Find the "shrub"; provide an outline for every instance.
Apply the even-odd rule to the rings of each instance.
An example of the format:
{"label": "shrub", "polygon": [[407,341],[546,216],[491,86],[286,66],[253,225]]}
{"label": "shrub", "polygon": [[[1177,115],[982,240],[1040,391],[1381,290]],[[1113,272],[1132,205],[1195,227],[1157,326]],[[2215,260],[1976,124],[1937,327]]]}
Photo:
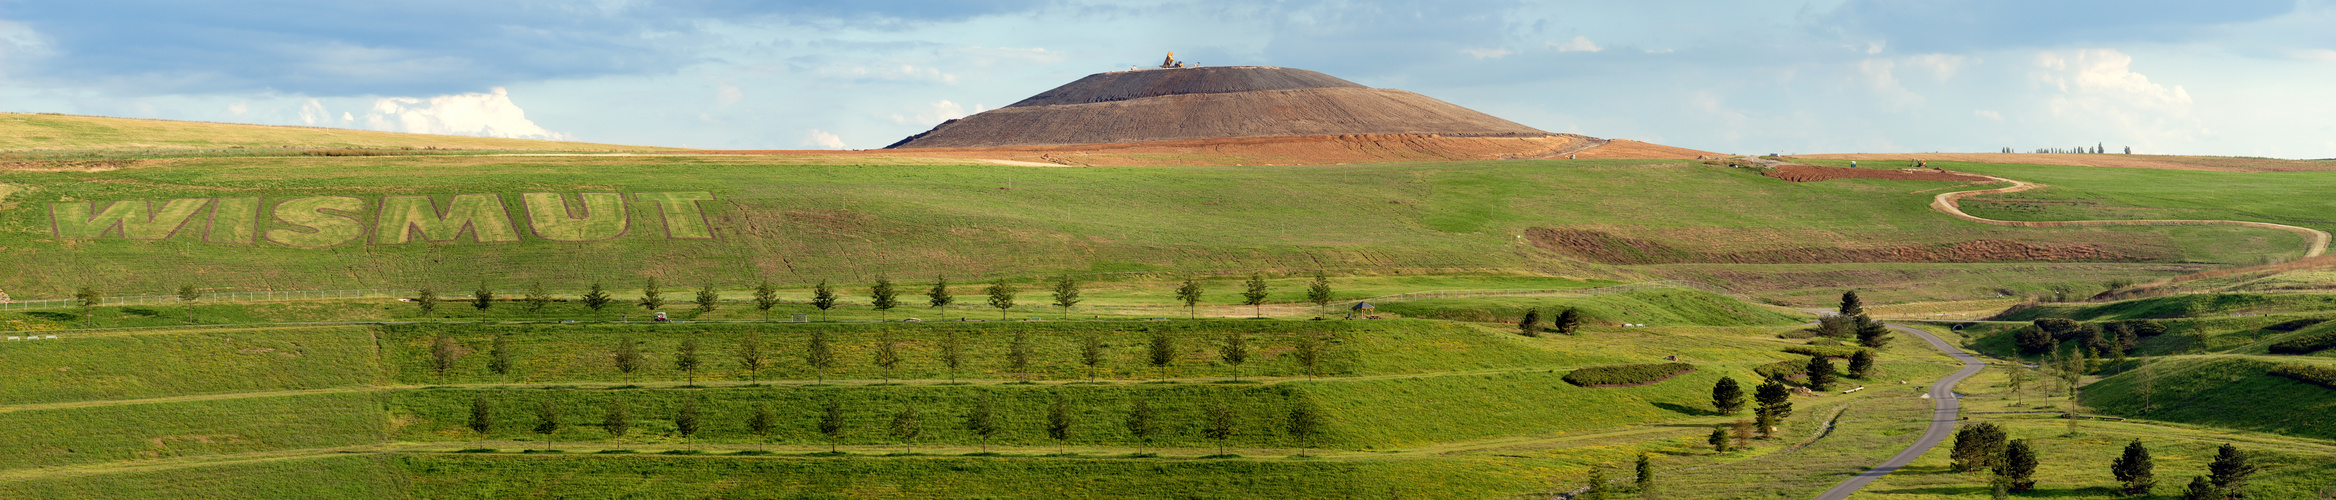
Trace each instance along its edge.
{"label": "shrub", "polygon": [[1808,346],[1794,346],[1781,349],[1785,352],[1815,357],[1820,356],[1834,358],[1849,358],[1862,351],[1870,351],[1865,347],[1843,345],[1839,346],[1822,346],[1810,345]]}
{"label": "shrub", "polygon": [[2269,345],[2269,352],[2276,354],[2306,354],[2336,347],[2336,331],[2332,331],[2286,340]]}
{"label": "shrub", "polygon": [[2316,365],[2284,365],[2270,369],[2269,374],[2288,378],[2329,388],[2336,389],[2336,368]]}
{"label": "shrub", "polygon": [[[2293,332],[2327,321],[2327,319],[2321,318],[2308,318],[2288,321],[2264,327],[2260,330],[2275,332]],[[122,311],[127,312],[131,311],[129,308]]]}
{"label": "shrub", "polygon": [[1807,362],[1799,360],[1786,360],[1754,367],[1753,371],[1767,379],[1776,380],[1786,380],[1805,375]]}
{"label": "shrub", "polygon": [[1578,386],[1632,385],[1649,383],[1665,379],[1694,369],[1693,365],[1686,363],[1655,363],[1650,364],[1615,365],[1589,367],[1576,370],[1564,376],[1563,380]]}

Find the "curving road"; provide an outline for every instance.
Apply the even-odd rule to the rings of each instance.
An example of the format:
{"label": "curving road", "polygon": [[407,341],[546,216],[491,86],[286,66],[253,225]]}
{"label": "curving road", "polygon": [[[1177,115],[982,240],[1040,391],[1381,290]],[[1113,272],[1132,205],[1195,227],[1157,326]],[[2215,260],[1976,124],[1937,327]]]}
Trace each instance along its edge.
{"label": "curving road", "polygon": [[1986,365],[1976,357],[1949,344],[1935,336],[1923,331],[1889,323],[1891,329],[1919,337],[1938,349],[1963,362],[1961,369],[1935,383],[1930,387],[1929,394],[1935,405],[1930,425],[1921,438],[1884,462],[1841,483],[1815,497],[1820,500],[1837,500],[1846,499],[1868,484],[1903,467],[1947,439],[1955,432],[1960,414],[1959,400],[1953,390],[1958,383],[1982,370]]}

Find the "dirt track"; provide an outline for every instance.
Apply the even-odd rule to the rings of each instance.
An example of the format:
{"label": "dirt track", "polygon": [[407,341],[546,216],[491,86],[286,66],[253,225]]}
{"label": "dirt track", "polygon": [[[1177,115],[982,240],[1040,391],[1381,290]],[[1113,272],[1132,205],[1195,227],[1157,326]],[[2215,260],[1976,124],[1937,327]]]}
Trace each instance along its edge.
{"label": "dirt track", "polygon": [[2330,233],[2315,229],[2286,225],[2260,222],[2219,220],[2098,220],[2076,221],[2006,221],[1982,218],[1970,215],[1961,210],[1958,203],[1960,199],[1972,196],[2018,192],[2037,188],[2041,185],[1999,177],[1962,173],[1966,175],[1981,177],[1998,182],[2013,183],[2011,187],[1942,193],[1935,196],[1931,208],[1960,219],[1987,224],[2026,227],[2067,227],[2129,225],[2152,226],[2205,225],[2230,225],[2281,230],[2303,235],[2309,242],[2304,257],[2308,258],[2321,256],[2326,252],[2331,240]]}
{"label": "dirt track", "polygon": [[1910,168],[1917,161],[1949,161],[1983,163],[2004,163],[2126,168],[2245,172],[2321,171],[2336,170],[2336,161],[2287,160],[2266,158],[2152,155],[2096,154],[1975,153],[1894,153],[1890,154],[1835,154],[1795,155],[1794,158],[1852,160],[1871,162],[1902,162]]}
{"label": "dirt track", "polygon": [[1779,164],[1762,175],[1794,182],[1812,182],[1836,179],[1855,178],[1894,180],[1951,181],[1969,182],[1988,181],[1986,177],[1939,170],[1917,169],[1884,169],[1829,167],[1793,164]]}

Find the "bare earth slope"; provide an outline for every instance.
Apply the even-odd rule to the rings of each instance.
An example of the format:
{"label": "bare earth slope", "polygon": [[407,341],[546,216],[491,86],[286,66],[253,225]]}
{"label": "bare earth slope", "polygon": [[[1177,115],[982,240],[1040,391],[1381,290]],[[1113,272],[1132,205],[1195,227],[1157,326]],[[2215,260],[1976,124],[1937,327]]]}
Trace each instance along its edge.
{"label": "bare earth slope", "polygon": [[1550,135],[1536,129],[1406,91],[1384,89],[1322,88],[1174,95],[1094,103],[1000,108],[944,124],[898,148],[1037,146],[1285,136],[1377,134],[1427,134],[1468,137],[1532,137]]}

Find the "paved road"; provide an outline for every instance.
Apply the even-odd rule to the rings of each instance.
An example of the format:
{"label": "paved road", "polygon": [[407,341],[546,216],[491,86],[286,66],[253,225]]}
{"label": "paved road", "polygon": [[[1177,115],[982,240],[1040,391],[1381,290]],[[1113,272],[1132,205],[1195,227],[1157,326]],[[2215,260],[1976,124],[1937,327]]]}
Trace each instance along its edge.
{"label": "paved road", "polygon": [[1964,367],[1931,386],[1929,393],[1935,405],[1930,427],[1920,439],[1881,464],[1849,479],[1817,496],[1818,500],[1839,500],[1848,498],[1866,485],[1906,465],[1950,437],[1956,429],[1959,417],[1959,401],[1953,390],[1958,383],[1982,370],[1985,364],[1977,358],[1926,332],[1893,324],[1889,328],[1923,339],[1938,349],[1962,361]]}

